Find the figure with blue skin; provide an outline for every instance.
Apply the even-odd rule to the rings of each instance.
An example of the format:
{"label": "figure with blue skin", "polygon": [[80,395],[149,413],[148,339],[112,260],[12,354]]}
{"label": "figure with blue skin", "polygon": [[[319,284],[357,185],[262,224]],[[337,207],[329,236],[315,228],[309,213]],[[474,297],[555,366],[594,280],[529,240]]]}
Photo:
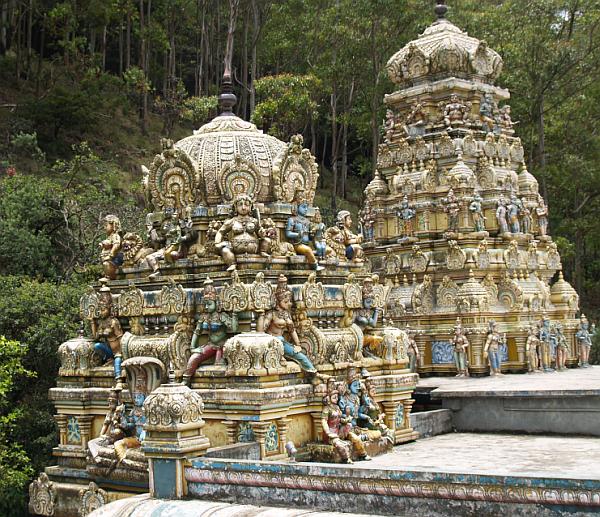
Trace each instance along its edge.
{"label": "figure with blue skin", "polygon": [[[372,276],[369,276],[364,279],[362,288],[363,308],[358,311],[355,318],[355,323],[364,330],[376,327],[382,310],[374,306],[375,302],[373,286],[374,286],[374,280]],[[364,332],[364,347],[363,352],[370,357],[376,357],[384,337]]]}
{"label": "figure with blue skin", "polygon": [[318,270],[325,269],[321,266],[319,266],[313,250],[310,246],[310,222],[307,217],[309,207],[307,203],[300,194],[295,210],[295,214],[288,218],[285,233],[287,239],[293,246],[297,254],[305,256],[307,262],[313,269]]}
{"label": "figure with blue skin", "polygon": [[484,358],[489,360],[490,370],[490,376],[502,375],[501,368],[500,347],[502,344],[506,344],[506,336],[501,336],[497,329],[497,324],[493,319],[489,324],[489,330],[483,352]]}
{"label": "figure with blue skin", "polygon": [[416,215],[416,211],[415,210],[410,203],[407,195],[404,195],[403,199],[396,211],[396,216],[402,221],[401,228],[402,237],[409,237],[413,236],[414,232],[414,227],[413,223]]}
{"label": "figure with blue skin", "polygon": [[508,220],[510,224],[510,229],[511,233],[520,233],[520,227],[519,216],[522,210],[522,206],[521,202],[514,193],[510,195],[510,200],[506,208]]}
{"label": "figure with blue skin", "polygon": [[109,287],[103,286],[100,290],[100,302],[99,307],[100,317],[93,320],[91,324],[92,335],[95,341],[94,346],[95,351],[99,354],[103,364],[111,360],[114,361],[114,369],[115,379],[118,381],[122,379],[121,362],[122,364],[121,341],[123,331],[118,319],[111,314],[112,310],[112,299]]}
{"label": "figure with blue skin", "polygon": [[561,324],[556,323],[554,327],[555,340],[556,344],[555,350],[556,358],[556,371],[567,371],[566,363],[568,348],[568,344],[566,338],[563,333],[563,329]]}
{"label": "figure with blue skin", "polygon": [[541,342],[541,357],[542,367],[544,372],[553,372],[554,370],[551,366],[551,361],[553,354],[553,346],[554,340],[550,320],[544,315],[539,325],[539,338]]}
{"label": "figure with blue skin", "polygon": [[257,332],[265,332],[273,336],[281,341],[283,345],[285,358],[296,362],[305,371],[313,375],[317,375],[317,370],[309,359],[302,351],[299,339],[291,314],[293,294],[290,290],[278,287],[275,294],[276,304],[275,309],[269,311],[265,314],[260,316],[257,325]]}
{"label": "figure with blue skin", "polygon": [[592,338],[595,333],[595,327],[593,324],[591,330],[589,328],[589,322],[586,316],[582,313],[580,320],[580,325],[578,330],[575,335],[579,344],[579,367],[586,368],[590,367],[589,362],[589,355],[592,344]]}
{"label": "figure with blue skin", "polygon": [[[223,346],[227,338],[227,332],[237,333],[238,327],[238,322],[236,313],[230,315],[219,310],[216,290],[211,279],[207,278],[204,283],[201,302],[201,314],[193,334],[190,347],[192,353],[188,361],[182,381],[189,386],[196,371],[200,364],[215,356],[215,365],[223,364]],[[208,343],[201,346],[197,345],[202,333],[208,334]]]}

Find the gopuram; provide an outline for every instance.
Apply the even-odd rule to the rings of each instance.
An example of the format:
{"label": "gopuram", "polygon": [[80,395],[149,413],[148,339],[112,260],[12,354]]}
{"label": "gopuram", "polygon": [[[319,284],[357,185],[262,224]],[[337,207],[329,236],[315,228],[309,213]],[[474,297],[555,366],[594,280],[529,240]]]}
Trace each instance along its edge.
{"label": "gopuram", "polygon": [[501,57],[485,43],[468,35],[445,18],[447,7],[438,1],[436,22],[387,60],[387,73],[398,89],[384,98],[387,109],[375,176],[365,190],[365,205],[360,215],[364,225],[372,230],[363,248],[383,283],[391,288],[386,317],[407,327],[416,345],[415,368],[421,374],[457,373],[462,376],[533,370],[535,360],[547,371],[587,363],[586,346],[579,346],[578,295],[561,273],[561,260],[556,244],[548,233],[548,209],[534,176],[527,171],[523,147],[510,114],[509,91],[494,84],[504,65]]}
{"label": "gopuram", "polygon": [[206,454],[236,454],[250,443],[256,443],[258,459],[298,458],[348,463],[364,460],[417,437],[408,422],[417,375],[408,371],[408,335],[402,330],[382,325],[389,289],[364,268],[362,237],[354,233],[350,213],[339,212],[336,225],[327,229],[313,203],[318,175],[315,159],[296,135],[286,144],[231,113],[236,97],[227,89],[221,95],[221,114],[180,142],[162,141],[163,150],[145,170],[143,180],[149,208],[146,236],[128,233],[113,214],[106,217],[106,239],[100,243],[104,277],[81,298],[82,335],[59,346],[61,365],[57,387],[50,390],[61,439],[53,454],[58,465],[50,467],[31,486],[30,510],[37,515],[81,516],[110,501],[148,491],[158,495],[183,494],[183,471],[191,459]]}

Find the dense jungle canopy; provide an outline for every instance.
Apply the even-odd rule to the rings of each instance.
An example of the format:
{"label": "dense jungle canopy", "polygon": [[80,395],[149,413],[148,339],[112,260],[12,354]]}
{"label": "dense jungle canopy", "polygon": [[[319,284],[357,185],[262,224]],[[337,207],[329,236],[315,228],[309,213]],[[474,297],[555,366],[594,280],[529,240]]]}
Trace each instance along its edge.
{"label": "dense jungle canopy", "polygon": [[[182,138],[215,115],[228,29],[235,23],[233,78],[238,101],[235,112],[282,140],[301,132],[321,166],[321,188],[316,203],[331,211],[345,206],[355,210],[373,170],[384,112],[383,96],[393,90],[384,68],[388,58],[432,23],[434,1],[405,0],[1,0],[0,11],[0,337],[0,397],[0,515],[26,514],[26,486],[33,473],[44,468],[57,435],[46,394],[57,373],[56,348],[77,330],[77,300],[85,284],[101,275],[96,252],[104,215],[116,212],[129,230],[138,227],[143,213],[139,164],[148,164],[160,146],[160,137]],[[566,277],[580,293],[582,309],[595,320],[600,314],[600,8],[598,0],[451,0],[449,17],[455,24],[488,43],[505,58],[499,84],[510,89],[513,116],[527,152],[529,171],[536,175],[550,207],[550,230],[560,247]],[[231,4],[238,9],[231,18]]]}

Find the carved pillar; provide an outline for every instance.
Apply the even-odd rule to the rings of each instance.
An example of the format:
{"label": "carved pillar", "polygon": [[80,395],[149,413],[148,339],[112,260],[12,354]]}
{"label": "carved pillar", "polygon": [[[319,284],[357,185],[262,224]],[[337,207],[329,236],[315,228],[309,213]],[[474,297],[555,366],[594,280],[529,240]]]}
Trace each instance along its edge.
{"label": "carved pillar", "polygon": [[409,427],[410,419],[410,413],[412,409],[412,407],[415,401],[414,399],[403,399],[402,403],[404,407],[404,411],[403,428],[407,428]]}
{"label": "carved pillar", "polygon": [[323,433],[323,429],[321,423],[321,419],[322,413],[320,412],[313,412],[312,411],[311,416],[313,420],[313,428],[314,438],[318,441],[320,441]]}
{"label": "carved pillar", "polygon": [[287,434],[289,426],[291,419],[289,418],[282,418],[277,421],[278,432],[279,434],[279,453],[285,453],[285,445],[287,441]]}
{"label": "carved pillar", "polygon": [[270,424],[269,422],[251,422],[252,429],[253,429],[256,440],[259,444],[260,450],[260,455],[261,459],[266,459],[266,452],[265,441],[266,437],[267,429]]}
{"label": "carved pillar", "polygon": [[92,425],[94,417],[90,415],[78,416],[78,420],[81,436],[81,445],[84,450],[86,450],[88,441],[92,439],[91,432]]}
{"label": "carved pillar", "polygon": [[[184,474],[184,467],[189,458],[203,455],[210,445],[208,438],[202,434],[202,427],[206,424],[201,417],[204,407],[201,395],[184,385],[171,383],[161,385],[146,398],[143,408],[147,419],[144,425],[146,436],[141,449],[149,461],[149,486],[151,498],[180,499],[186,495],[187,486]],[[175,480],[165,484],[165,479]]]}
{"label": "carved pillar", "polygon": [[515,336],[515,342],[517,354],[518,362],[524,364],[525,366],[527,365],[526,352],[526,341],[527,337],[522,335],[517,335],[519,336]]}
{"label": "carved pillar", "polygon": [[390,401],[386,401],[384,402],[380,402],[380,404],[383,408],[385,413],[385,423],[388,428],[394,432],[396,431],[396,422],[395,420],[396,410],[398,406],[398,402]]}
{"label": "carved pillar", "polygon": [[53,415],[59,429],[59,445],[67,445],[67,415],[62,414]]}
{"label": "carved pillar", "polygon": [[469,335],[470,345],[470,370],[473,368],[480,369],[486,367],[483,360],[483,351],[485,336],[479,334]]}
{"label": "carved pillar", "polygon": [[225,420],[220,422],[226,426],[227,440],[227,444],[235,444],[237,440],[237,434],[238,422],[230,420]]}
{"label": "carved pillar", "polygon": [[425,356],[427,341],[427,335],[416,335],[414,338],[417,345],[419,351],[419,355],[417,367],[421,368],[425,367]]}

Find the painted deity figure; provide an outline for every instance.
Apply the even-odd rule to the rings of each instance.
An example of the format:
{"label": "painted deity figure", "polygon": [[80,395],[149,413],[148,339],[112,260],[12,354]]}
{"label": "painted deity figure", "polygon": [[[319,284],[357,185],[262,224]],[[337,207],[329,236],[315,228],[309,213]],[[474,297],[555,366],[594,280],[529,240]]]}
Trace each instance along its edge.
{"label": "painted deity figure", "polygon": [[483,200],[480,194],[476,191],[470,204],[469,205],[469,211],[471,212],[474,226],[474,232],[480,232],[485,231],[485,221],[486,219],[483,212]]}
{"label": "painted deity figure", "polygon": [[470,108],[470,103],[464,105],[460,100],[457,94],[452,94],[449,103],[445,105],[443,115],[444,122],[447,126],[460,125],[464,124],[468,120]]}
{"label": "painted deity figure", "polygon": [[531,214],[531,210],[527,207],[523,199],[521,201],[521,217],[522,215],[521,224],[523,233],[527,234],[531,234],[533,226],[533,219]]}
{"label": "painted deity figure", "polygon": [[401,237],[409,237],[413,236],[414,232],[414,220],[416,216],[416,212],[411,204],[407,195],[404,195],[402,200],[400,204],[396,210],[396,214],[401,222]]}
{"label": "painted deity figure", "polygon": [[315,270],[321,270],[324,268],[318,265],[317,259],[313,250],[310,246],[310,222],[306,216],[309,208],[307,202],[300,198],[295,210],[295,214],[288,218],[285,233],[287,239],[294,247],[296,253],[305,257],[308,264]]}
{"label": "painted deity figure", "polygon": [[[200,315],[194,331],[190,347],[192,353],[188,361],[183,378],[185,384],[190,386],[194,375],[199,365],[214,356],[216,365],[223,364],[223,346],[227,338],[228,331],[235,334],[238,329],[238,319],[235,313],[229,314],[220,310],[217,292],[211,279],[207,278],[204,283],[200,304],[201,310]],[[208,335],[208,342],[203,345],[199,345],[200,336],[205,333]]]}
{"label": "painted deity figure", "polygon": [[367,377],[364,382],[364,386],[361,391],[361,404],[359,410],[361,415],[366,415],[365,419],[358,423],[363,427],[372,431],[378,431],[393,444],[393,437],[387,426],[384,422],[385,418],[385,414],[379,405],[376,400],[376,387],[371,378]]}
{"label": "painted deity figure", "polygon": [[521,214],[522,208],[521,202],[519,198],[513,193],[512,193],[508,204],[506,208],[507,210],[507,217],[510,224],[510,229],[511,233],[520,233],[521,229],[520,228],[519,215]]}
{"label": "painted deity figure", "polygon": [[395,122],[395,116],[392,110],[388,109],[386,112],[386,116],[383,122],[383,130],[385,137],[386,142],[392,142],[393,135],[395,128],[396,123]]}
{"label": "painted deity figure", "polygon": [[265,332],[273,336],[281,341],[283,345],[285,357],[295,362],[305,371],[313,375],[318,372],[308,357],[302,351],[297,331],[291,314],[293,295],[291,290],[287,289],[287,278],[285,282],[286,287],[278,286],[275,292],[276,307],[265,314],[260,316],[257,325],[257,332]]}
{"label": "painted deity figure", "polygon": [[149,278],[155,278],[160,275],[159,268],[159,260],[164,260],[170,264],[183,256],[183,242],[182,240],[183,234],[177,211],[173,207],[168,207],[164,213],[165,217],[159,232],[159,241],[164,243],[163,247],[147,256],[146,259],[153,271]]}
{"label": "painted deity figure", "polygon": [[511,109],[510,105],[504,105],[499,111],[498,120],[500,125],[504,130],[511,131],[514,124],[519,122],[513,122],[511,118]]}
{"label": "painted deity figure", "polygon": [[507,220],[507,207],[506,201],[503,195],[501,194],[498,200],[497,205],[496,214],[496,218],[498,226],[498,231],[500,235],[504,234],[509,233],[509,230]]}
{"label": "painted deity figure", "polygon": [[121,228],[121,224],[119,218],[114,215],[107,215],[104,219],[105,225],[106,237],[99,245],[101,249],[100,255],[103,268],[104,276],[109,279],[115,279],[119,267],[123,264],[122,239],[120,234]]}
{"label": "painted deity figure", "polygon": [[454,348],[454,358],[457,371],[457,377],[469,377],[468,364],[468,354],[467,350],[469,346],[469,343],[462,326],[460,318],[457,318],[456,324],[454,328],[454,335],[452,341]]}
{"label": "painted deity figure", "polygon": [[546,236],[548,227],[548,209],[544,199],[541,195],[538,194],[538,205],[536,208],[536,213],[538,220],[538,230],[540,236]]}
{"label": "painted deity figure", "polygon": [[544,372],[550,372],[554,371],[551,365],[553,353],[553,344],[554,340],[550,320],[544,315],[540,321],[538,334],[541,344],[541,359],[542,367]]}
{"label": "painted deity figure", "polygon": [[[364,412],[365,406],[361,407],[361,400],[364,387],[359,375],[354,368],[350,368],[348,372],[348,380],[347,389],[340,398],[340,407],[345,415],[351,417],[350,421],[353,427],[361,429],[361,438],[366,441],[377,440],[382,436],[381,431],[377,430],[370,430],[364,426],[369,420],[368,414]],[[371,459],[367,457],[364,459]]]}
{"label": "painted deity figure", "polygon": [[[356,324],[362,328],[363,330],[376,327],[380,316],[381,310],[374,305],[375,301],[374,288],[374,280],[372,276],[367,276],[363,282],[362,294],[363,306],[357,313],[355,319]],[[383,340],[382,336],[373,335],[365,332],[364,339],[364,350],[367,355],[374,357]]]}
{"label": "painted deity figure", "polygon": [[525,347],[529,373],[541,371],[540,350],[541,343],[537,333],[536,327],[532,325],[528,330],[528,335]]}
{"label": "painted deity figure", "polygon": [[321,423],[323,431],[323,442],[330,444],[338,451],[342,459],[346,463],[352,463],[350,450],[347,441],[349,441],[355,454],[361,459],[370,459],[367,455],[363,441],[359,435],[354,432],[351,422],[351,418],[343,413],[339,405],[339,393],[332,383],[324,400],[324,406],[321,415]]}
{"label": "painted deity figure", "polygon": [[359,212],[359,222],[360,232],[365,242],[373,242],[374,240],[375,218],[375,214],[373,209],[370,204],[368,198]]}
{"label": "painted deity figure", "polygon": [[495,111],[497,110],[497,106],[491,93],[485,93],[482,97],[480,103],[480,119],[482,124],[482,128],[486,133],[494,131],[495,133],[497,130],[497,125],[495,119]]}
{"label": "painted deity figure", "polygon": [[490,367],[490,375],[494,376],[499,375],[503,375],[501,372],[501,353],[500,346],[506,344],[506,336],[501,336],[497,329],[497,323],[492,320],[489,324],[489,328],[483,352],[485,359],[488,359]]}
{"label": "painted deity figure", "polygon": [[454,193],[453,189],[451,187],[446,197],[442,199],[443,208],[447,215],[448,222],[447,233],[458,233],[459,218],[460,206],[460,201]]}
{"label": "painted deity figure", "polygon": [[310,232],[316,251],[316,256],[318,260],[324,260],[327,255],[327,247],[325,239],[325,224],[323,223],[321,214],[318,208],[316,208],[314,217],[313,222],[310,227]]}
{"label": "painted deity figure", "polygon": [[233,208],[235,215],[223,223],[215,235],[215,245],[226,265],[228,265],[227,271],[235,270],[236,264],[236,258],[241,255],[248,254],[256,254],[260,251],[263,256],[268,256],[267,252],[270,247],[270,240],[263,238],[262,231],[259,220],[251,215],[252,207],[252,200],[247,194],[238,194],[235,198],[233,204]]}
{"label": "painted deity figure", "polygon": [[112,298],[109,286],[104,286],[100,289],[99,318],[93,319],[91,323],[92,336],[95,341],[94,347],[95,351],[99,354],[103,363],[113,361],[115,379],[120,382],[123,378],[121,367],[122,360],[121,341],[123,333],[119,320],[112,315]]}
{"label": "painted deity figure", "polygon": [[418,102],[414,102],[411,107],[411,111],[408,115],[405,122],[404,129],[406,136],[411,137],[422,136],[425,130],[425,126],[428,117],[426,112],[422,103]]}
{"label": "painted deity figure", "polygon": [[592,344],[592,338],[595,332],[595,326],[589,327],[589,322],[586,316],[582,313],[580,320],[579,328],[575,335],[576,338],[579,345],[579,366],[583,368],[589,368],[589,355]]}
{"label": "painted deity figure", "polygon": [[556,346],[555,352],[556,356],[556,371],[567,371],[566,362],[568,351],[568,344],[565,336],[563,332],[563,326],[559,323],[554,324],[554,330]]}
{"label": "painted deity figure", "polygon": [[414,336],[414,331],[411,331],[408,325],[407,326],[406,332],[408,336],[408,342],[407,353],[409,360],[409,369],[411,373],[416,373],[417,371],[418,362],[420,353]]}
{"label": "painted deity figure", "polygon": [[354,234],[351,229],[352,221],[350,212],[342,209],[337,215],[337,225],[340,231],[344,246],[345,246],[345,255],[347,259],[359,263],[363,262],[364,253],[361,244],[363,236]]}

